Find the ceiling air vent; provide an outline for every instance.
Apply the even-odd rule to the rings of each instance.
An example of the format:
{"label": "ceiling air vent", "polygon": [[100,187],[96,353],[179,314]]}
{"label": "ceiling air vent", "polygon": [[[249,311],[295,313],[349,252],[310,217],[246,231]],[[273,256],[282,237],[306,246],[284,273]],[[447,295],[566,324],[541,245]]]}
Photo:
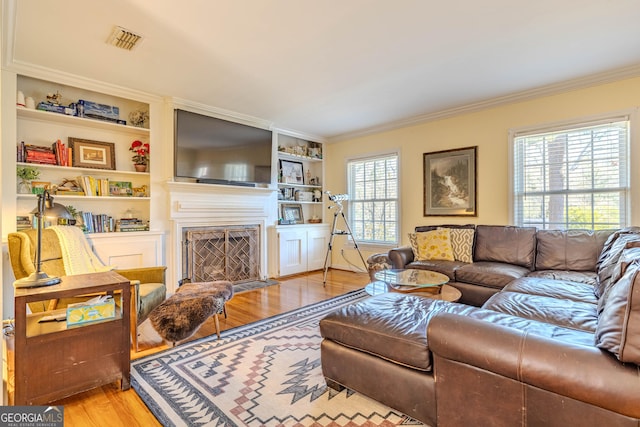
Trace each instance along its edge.
{"label": "ceiling air vent", "polygon": [[124,28],[117,26],[115,26],[112,32],[107,41],[108,44],[127,50],[131,50],[142,40],[142,36]]}

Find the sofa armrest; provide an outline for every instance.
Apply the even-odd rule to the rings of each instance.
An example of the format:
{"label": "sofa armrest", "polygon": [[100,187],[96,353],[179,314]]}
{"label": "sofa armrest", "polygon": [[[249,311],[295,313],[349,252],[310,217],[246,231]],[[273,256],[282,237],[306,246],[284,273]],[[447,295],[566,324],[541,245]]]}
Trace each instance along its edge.
{"label": "sofa armrest", "polygon": [[[434,355],[436,376],[438,372],[438,357],[474,367],[490,374],[488,381],[496,375],[560,395],[636,418],[640,417],[640,407],[637,403],[637,398],[640,394],[640,376],[638,366],[622,363],[609,353],[594,347],[579,345],[549,338],[485,321],[451,313],[440,313],[431,320],[427,334],[429,346]],[[465,379],[460,377],[458,384],[473,384],[477,377]]]}
{"label": "sofa armrest", "polygon": [[406,246],[404,247],[394,248],[389,251],[389,258],[394,269],[403,269],[408,264],[413,261],[414,257],[413,251],[411,247]]}

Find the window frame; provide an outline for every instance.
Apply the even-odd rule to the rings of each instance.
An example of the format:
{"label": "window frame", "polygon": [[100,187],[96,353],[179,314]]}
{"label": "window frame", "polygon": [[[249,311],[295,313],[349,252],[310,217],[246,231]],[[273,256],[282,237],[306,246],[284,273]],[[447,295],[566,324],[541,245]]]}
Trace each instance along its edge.
{"label": "window frame", "polygon": [[[400,174],[401,166],[401,161],[400,150],[394,149],[395,150],[384,151],[373,153],[369,153],[365,155],[352,157],[346,159],[345,166],[347,194],[349,195],[349,200],[345,209],[348,221],[354,236],[350,237],[351,245],[354,238],[358,244],[359,248],[369,251],[385,251],[399,246],[401,242],[401,190],[401,178]],[[354,218],[353,211],[353,200],[352,195],[354,191],[350,169],[350,165],[354,162],[361,162],[372,161],[386,157],[390,157],[394,155],[396,159],[397,177],[397,196],[395,200],[396,204],[396,241],[390,242],[367,240],[362,240],[355,236],[355,225],[352,218]]]}
{"label": "window frame", "polygon": [[[622,228],[632,223],[632,201],[635,190],[631,184],[634,178],[634,171],[631,167],[635,153],[633,149],[635,139],[635,125],[637,113],[637,109],[606,113],[587,117],[576,118],[569,120],[536,125],[510,129],[508,133],[509,188],[509,217],[512,224],[519,225],[517,208],[516,181],[522,178],[516,176],[516,164],[515,159],[516,151],[515,142],[518,137],[562,131],[568,131],[615,122],[628,121],[627,135],[626,158],[620,160],[625,162],[626,172],[626,181],[623,185],[625,201],[625,207]],[[592,195],[602,191],[590,191]],[[545,194],[552,194],[550,191]]]}

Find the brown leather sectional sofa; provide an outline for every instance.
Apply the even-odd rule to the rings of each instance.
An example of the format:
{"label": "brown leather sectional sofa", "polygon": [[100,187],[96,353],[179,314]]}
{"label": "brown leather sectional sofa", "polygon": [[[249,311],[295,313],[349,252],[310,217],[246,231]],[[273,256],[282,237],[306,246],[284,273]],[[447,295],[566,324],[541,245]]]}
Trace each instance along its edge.
{"label": "brown leather sectional sofa", "polygon": [[[410,294],[386,293],[342,308],[326,316],[319,324],[323,338],[321,352],[323,373],[329,385],[336,388],[346,387],[358,391],[429,425],[448,426],[640,426],[640,229],[626,229],[613,232],[556,231],[494,226],[478,226],[475,233],[474,262],[466,265],[451,261],[415,263],[405,249],[394,249],[389,255],[395,267],[423,267],[448,274],[467,302],[484,301],[481,307],[460,303],[450,303]],[[395,256],[404,257],[408,262],[398,266]]]}

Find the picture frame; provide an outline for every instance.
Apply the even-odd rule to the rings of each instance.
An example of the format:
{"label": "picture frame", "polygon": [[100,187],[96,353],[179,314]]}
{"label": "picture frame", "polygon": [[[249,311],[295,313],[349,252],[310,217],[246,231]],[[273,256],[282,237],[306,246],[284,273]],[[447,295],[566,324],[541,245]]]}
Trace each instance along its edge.
{"label": "picture frame", "polygon": [[281,175],[280,182],[283,183],[300,184],[304,184],[304,170],[302,162],[293,161],[280,159],[280,171]]}
{"label": "picture frame", "polygon": [[477,156],[477,146],[440,151],[423,154],[424,196],[424,216],[477,216],[477,170],[476,166]]}
{"label": "picture frame", "polygon": [[304,220],[302,206],[301,204],[281,204],[281,210],[282,224],[304,224]]}
{"label": "picture frame", "polygon": [[109,181],[109,185],[110,195],[116,197],[133,197],[133,190],[132,183],[127,181]]}
{"label": "picture frame", "polygon": [[116,169],[115,154],[115,143],[97,141],[68,137],[69,145],[72,151],[72,166],[85,168],[115,170]]}
{"label": "picture frame", "polygon": [[31,184],[32,194],[42,194],[47,190],[51,190],[51,182],[45,181],[31,181]]}

